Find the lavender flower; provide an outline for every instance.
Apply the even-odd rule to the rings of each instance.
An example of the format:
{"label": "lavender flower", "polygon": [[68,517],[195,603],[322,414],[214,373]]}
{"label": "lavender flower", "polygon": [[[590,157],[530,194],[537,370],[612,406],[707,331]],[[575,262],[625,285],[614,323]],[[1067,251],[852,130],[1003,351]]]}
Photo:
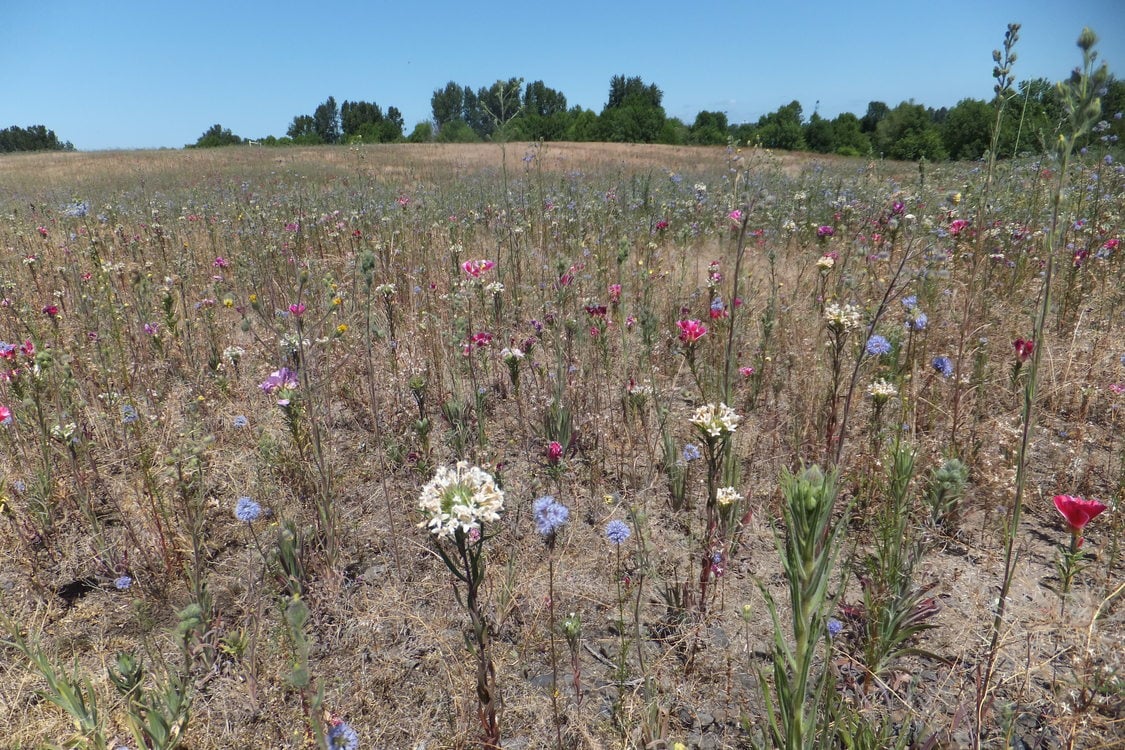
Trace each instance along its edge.
{"label": "lavender flower", "polygon": [[682,458],[685,463],[689,463],[700,458],[702,454],[699,447],[693,444],[687,444],[683,447],[682,454]]}
{"label": "lavender flower", "polygon": [[359,744],[359,739],[358,734],[350,725],[345,722],[337,720],[333,724],[327,733],[326,737],[328,750],[358,750]]}
{"label": "lavender flower", "polygon": [[870,337],[867,342],[865,348],[868,355],[873,356],[878,356],[890,353],[892,347],[890,343],[885,337],[876,334]]}
{"label": "lavender flower", "polygon": [[249,424],[247,416],[242,415],[238,415],[232,418],[232,426],[236,428],[245,428]]}
{"label": "lavender flower", "polygon": [[931,364],[934,370],[947,378],[952,376],[954,372],[954,367],[950,358],[943,356],[938,356],[933,359]]}
{"label": "lavender flower", "polygon": [[298,385],[296,374],[288,368],[283,367],[268,376],[266,380],[259,384],[259,388],[267,394],[271,394],[278,390],[284,389],[291,390],[296,389]]}
{"label": "lavender flower", "polygon": [[130,424],[136,422],[139,417],[137,410],[132,404],[124,404],[121,408],[122,422],[125,424]]}
{"label": "lavender flower", "polygon": [[121,575],[114,580],[114,586],[119,591],[126,591],[132,586],[133,580],[129,575]]}
{"label": "lavender flower", "polygon": [[827,631],[830,638],[835,638],[843,631],[843,623],[835,618],[829,618],[827,622]]}
{"label": "lavender flower", "polygon": [[261,515],[262,510],[260,505],[249,497],[244,496],[238,499],[234,513],[236,518],[240,521],[246,523],[250,523],[258,519]]}
{"label": "lavender flower", "polygon": [[539,534],[552,542],[559,529],[567,523],[569,515],[569,508],[555,500],[554,496],[546,495],[535,500],[533,504],[533,516]]}
{"label": "lavender flower", "polygon": [[629,527],[625,522],[616,519],[609,522],[605,529],[605,534],[608,540],[615,545],[620,545],[630,537],[631,531]]}
{"label": "lavender flower", "polygon": [[927,326],[928,322],[928,318],[926,314],[919,310],[916,309],[912,310],[912,317],[907,319],[905,324],[908,329],[914,331],[923,331]]}

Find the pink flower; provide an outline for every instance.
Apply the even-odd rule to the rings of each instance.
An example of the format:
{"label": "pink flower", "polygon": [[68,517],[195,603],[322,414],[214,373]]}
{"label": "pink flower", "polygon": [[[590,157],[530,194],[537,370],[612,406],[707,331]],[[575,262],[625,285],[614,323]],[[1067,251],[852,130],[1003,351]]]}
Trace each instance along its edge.
{"label": "pink flower", "polygon": [[1125,394],[1125,384],[1117,384],[1115,383],[1108,386],[1109,390],[1116,395],[1121,395]]}
{"label": "pink flower", "polygon": [[728,218],[735,224],[741,223],[743,215],[741,209],[735,209],[728,214]]}
{"label": "pink flower", "polygon": [[37,226],[37,230],[40,235],[45,238],[48,236],[48,229],[44,226]]}
{"label": "pink flower", "polygon": [[228,268],[230,264],[226,259],[221,256],[217,256],[213,261],[213,267],[222,268]]}
{"label": "pink flower", "polygon": [[462,270],[469,276],[475,279],[480,278],[481,274],[495,267],[495,263],[490,260],[482,259],[480,260],[466,260],[461,265]]}
{"label": "pink flower", "polygon": [[691,345],[707,334],[708,330],[706,326],[699,320],[679,320],[676,324],[680,330],[679,338],[681,342]]}
{"label": "pink flower", "polygon": [[557,441],[550,441],[546,447],[545,453],[549,463],[553,464],[557,464],[560,460],[563,454],[563,446]]}
{"label": "pink flower", "polygon": [[598,305],[589,305],[585,306],[586,313],[592,317],[599,318],[604,318],[607,314],[607,309],[605,305]]}
{"label": "pink flower", "polygon": [[616,283],[609,285],[608,290],[610,300],[613,304],[619,302],[622,289],[621,285]]}
{"label": "pink flower", "polygon": [[481,348],[490,344],[493,338],[492,334],[485,332],[479,332],[472,335],[471,340],[471,344],[477,348]]}
{"label": "pink flower", "polygon": [[9,408],[3,405],[0,405],[0,425],[10,425],[12,422],[12,414]]}
{"label": "pink flower", "polygon": [[1056,495],[1053,499],[1054,504],[1057,509],[1064,517],[1072,533],[1076,535],[1081,533],[1086,524],[1108,508],[1097,500],[1089,500],[1078,497],[1066,495]]}
{"label": "pink flower", "polygon": [[289,305],[288,309],[291,314],[296,317],[301,317],[307,309],[305,304],[301,303],[295,303]]}
{"label": "pink flower", "polygon": [[662,231],[666,230],[669,226],[669,222],[665,220],[661,220],[656,223],[655,227],[657,231]]}
{"label": "pink flower", "polygon": [[1016,339],[1013,344],[1018,360],[1022,363],[1027,361],[1033,353],[1035,345],[1033,341],[1021,339]]}
{"label": "pink flower", "polygon": [[59,308],[55,305],[47,305],[42,308],[42,312],[51,318],[57,317],[59,313]]}
{"label": "pink flower", "polygon": [[752,366],[744,366],[739,368],[739,372],[742,377],[747,378],[751,377],[754,374],[755,370]]}
{"label": "pink flower", "polygon": [[835,232],[835,228],[830,225],[820,225],[817,230],[817,238],[824,239],[834,236]]}
{"label": "pink flower", "polygon": [[969,222],[965,220],[959,219],[951,222],[948,230],[950,235],[955,236],[959,235],[969,224]]}
{"label": "pink flower", "polygon": [[1120,244],[1120,239],[1116,238],[1113,238],[1106,241],[1103,245],[1103,249],[1110,251],[1116,250]]}

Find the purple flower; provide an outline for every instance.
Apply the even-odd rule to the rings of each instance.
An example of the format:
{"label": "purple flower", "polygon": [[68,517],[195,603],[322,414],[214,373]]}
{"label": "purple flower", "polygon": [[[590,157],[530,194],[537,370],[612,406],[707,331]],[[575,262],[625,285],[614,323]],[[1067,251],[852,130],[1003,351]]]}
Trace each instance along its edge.
{"label": "purple flower", "polygon": [[133,585],[133,579],[127,575],[121,575],[114,580],[114,586],[119,591],[126,591]]}
{"label": "purple flower", "polygon": [[358,733],[349,725],[345,722],[336,719],[326,735],[327,745],[328,750],[358,750],[359,744],[359,740]]}
{"label": "purple flower", "polygon": [[682,450],[682,457],[684,462],[687,463],[701,458],[701,452],[698,446],[691,444],[686,444]]}
{"label": "purple flower", "polygon": [[609,522],[605,529],[605,534],[608,540],[615,545],[619,545],[629,538],[631,531],[629,527],[625,522],[616,519]]}
{"label": "purple flower", "polygon": [[908,329],[914,331],[922,331],[927,327],[928,321],[927,315],[923,312],[915,308],[912,312],[912,317],[907,319],[905,324]]}
{"label": "purple flower", "polygon": [[947,378],[952,376],[954,372],[954,367],[950,358],[943,356],[938,356],[933,359],[931,364],[934,370]]}
{"label": "purple flower", "polygon": [[259,385],[260,389],[267,394],[271,394],[278,390],[283,389],[293,390],[297,388],[298,384],[296,374],[288,368],[284,367],[271,373],[269,377]]}
{"label": "purple flower", "polygon": [[567,523],[569,516],[569,509],[564,505],[556,501],[552,495],[546,495],[535,500],[533,504],[533,516],[539,534],[551,541],[561,527]]}
{"label": "purple flower", "polygon": [[831,237],[835,234],[835,230],[833,226],[829,225],[820,225],[817,230],[817,238],[826,238]]}
{"label": "purple flower", "polygon": [[885,337],[876,334],[870,337],[867,342],[865,348],[866,352],[871,356],[878,356],[887,354],[891,351],[892,347],[890,343]]}
{"label": "purple flower", "polygon": [[827,622],[827,631],[830,638],[834,638],[838,636],[843,629],[843,623],[835,618],[829,618]]}

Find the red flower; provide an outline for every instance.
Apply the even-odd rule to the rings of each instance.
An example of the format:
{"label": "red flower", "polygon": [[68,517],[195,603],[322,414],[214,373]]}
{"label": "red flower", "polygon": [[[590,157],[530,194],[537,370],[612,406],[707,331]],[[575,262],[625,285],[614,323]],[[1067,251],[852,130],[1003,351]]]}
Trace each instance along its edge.
{"label": "red flower", "polygon": [[1021,339],[1016,339],[1013,343],[1018,360],[1022,363],[1027,361],[1033,353],[1034,349],[1034,341]]}
{"label": "red flower", "polygon": [[700,320],[681,320],[676,322],[680,330],[679,339],[686,344],[693,344],[708,332],[707,328]]}
{"label": "red flower", "polygon": [[657,231],[662,231],[666,230],[669,226],[669,222],[665,220],[661,220],[656,223],[655,227]]}
{"label": "red flower", "polygon": [[1081,533],[1086,524],[1106,510],[1107,506],[1096,500],[1089,500],[1078,497],[1066,495],[1056,495],[1053,499],[1054,505],[1064,517],[1072,533],[1076,535]]}
{"label": "red flower", "polygon": [[551,441],[547,446],[545,451],[548,461],[552,464],[557,464],[561,458],[563,453],[563,446],[557,441]]}
{"label": "red flower", "polygon": [[948,230],[950,235],[955,236],[959,235],[969,224],[969,221],[958,219],[951,222]]}
{"label": "red flower", "polygon": [[59,314],[59,310],[58,306],[54,305],[48,305],[42,308],[42,312],[51,318],[55,318]]}
{"label": "red flower", "polygon": [[12,417],[10,409],[4,405],[0,405],[0,424],[6,425],[11,423]]}

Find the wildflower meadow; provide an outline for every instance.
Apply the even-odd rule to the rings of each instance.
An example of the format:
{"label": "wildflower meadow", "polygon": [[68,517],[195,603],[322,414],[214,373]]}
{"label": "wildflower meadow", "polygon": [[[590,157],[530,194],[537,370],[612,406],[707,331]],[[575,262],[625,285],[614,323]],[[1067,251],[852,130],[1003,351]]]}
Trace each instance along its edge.
{"label": "wildflower meadow", "polygon": [[[1098,125],[1121,114],[1101,111],[1093,37],[1081,38],[1076,75],[1060,86],[1067,116],[1049,142],[1014,159],[940,163],[783,154],[732,143],[728,148],[551,143],[421,144],[4,155],[0,167],[0,747],[151,748],[753,748],[1120,747],[1125,740],[1125,630],[1122,501],[1125,489],[1125,170]],[[997,81],[996,129],[1020,117],[1006,69]]]}

